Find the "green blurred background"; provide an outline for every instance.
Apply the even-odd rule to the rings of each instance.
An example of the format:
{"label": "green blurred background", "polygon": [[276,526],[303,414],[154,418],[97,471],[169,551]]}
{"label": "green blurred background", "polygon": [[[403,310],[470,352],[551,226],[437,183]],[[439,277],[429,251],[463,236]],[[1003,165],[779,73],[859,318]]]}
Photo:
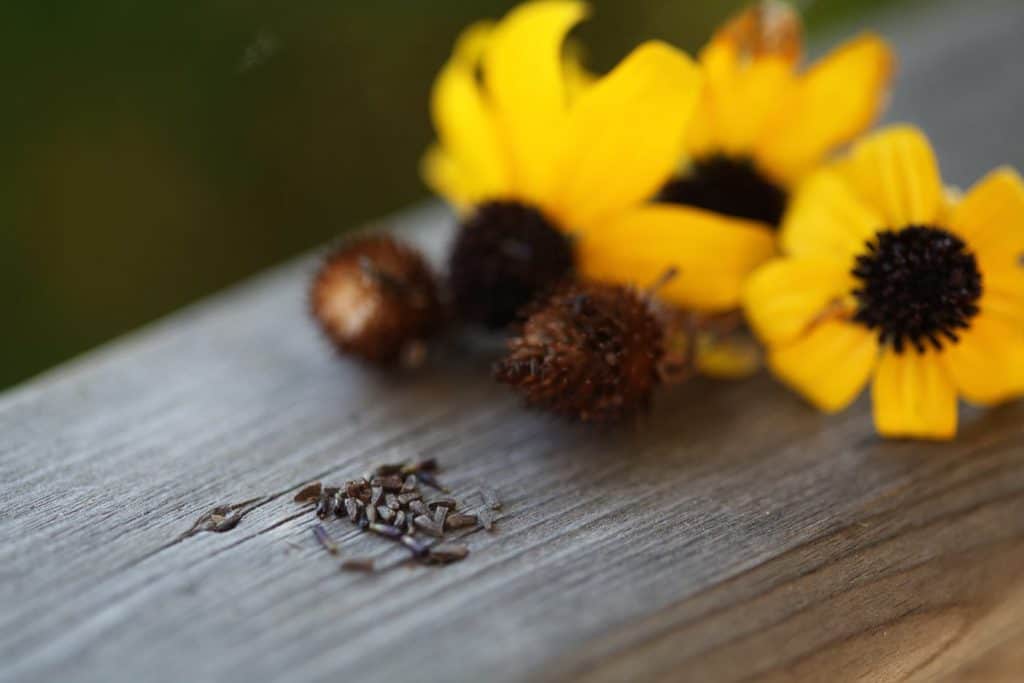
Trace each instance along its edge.
{"label": "green blurred background", "polygon": [[[432,136],[425,108],[432,79],[460,28],[479,17],[498,17],[514,3],[494,0],[271,0],[171,2],[8,0],[0,27],[0,61],[6,94],[0,116],[3,159],[0,187],[0,305],[6,313],[0,343],[0,388],[22,380],[68,357],[324,241],[346,229],[427,196],[416,171],[418,156]],[[604,70],[642,39],[655,36],[693,50],[722,18],[742,4],[737,0],[598,0],[593,17],[578,33],[590,49],[590,66]],[[892,0],[818,0],[807,7],[806,18],[811,34],[854,13]]]}

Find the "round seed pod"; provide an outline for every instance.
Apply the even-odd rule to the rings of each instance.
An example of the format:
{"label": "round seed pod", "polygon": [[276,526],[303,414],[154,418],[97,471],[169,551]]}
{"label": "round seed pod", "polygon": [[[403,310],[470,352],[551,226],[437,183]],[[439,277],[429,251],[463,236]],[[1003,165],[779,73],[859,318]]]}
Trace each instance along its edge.
{"label": "round seed pod", "polygon": [[570,272],[574,263],[573,246],[567,237],[561,232],[537,209],[521,203],[508,201],[494,201],[479,205],[459,228],[449,259],[449,280],[455,312],[461,320],[494,329],[501,329],[516,321],[521,309],[542,293],[549,290]]}
{"label": "round seed pod", "polygon": [[658,383],[658,365],[663,353],[661,327],[645,299],[632,290],[615,285],[574,282],[559,287],[549,298],[533,307],[519,335],[510,340],[508,354],[494,366],[497,381],[511,385],[523,395],[529,405],[582,422],[614,423],[648,408],[654,388]]}
{"label": "round seed pod", "polygon": [[420,254],[414,249],[386,236],[369,236],[346,243],[328,256],[312,282],[310,298],[312,312],[323,330],[340,352],[379,364],[401,363],[414,366],[422,360],[425,340],[439,329],[443,314],[434,277]]}

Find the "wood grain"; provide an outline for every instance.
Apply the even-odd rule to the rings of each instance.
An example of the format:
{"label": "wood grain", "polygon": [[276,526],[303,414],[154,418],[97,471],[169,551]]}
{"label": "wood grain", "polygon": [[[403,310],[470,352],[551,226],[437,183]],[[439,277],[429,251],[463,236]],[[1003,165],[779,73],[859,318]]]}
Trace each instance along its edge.
{"label": "wood grain", "polygon": [[[584,430],[529,413],[486,376],[494,345],[460,336],[415,374],[385,375],[336,360],[305,318],[305,285],[316,258],[294,262],[67,365],[0,397],[0,679],[5,681],[358,680],[937,680],[1019,680],[1024,611],[1024,405],[968,415],[957,442],[938,445],[886,442],[873,437],[865,401],[841,416],[821,417],[763,375],[749,383],[696,382],[664,397],[644,422],[621,432]],[[946,4],[931,13],[882,17],[883,25],[905,57],[894,117],[937,121],[934,137],[954,180],[963,182],[1004,160],[1024,166],[1019,134],[1019,65],[1024,62],[1024,5],[1008,0]],[[371,577],[342,573],[312,539],[310,514],[290,499],[310,479],[341,480],[380,461],[436,455],[458,495],[491,481],[506,503],[495,532],[469,535],[470,557],[444,569],[402,565]],[[435,206],[400,214],[390,225],[439,255],[449,235],[450,217]],[[233,531],[181,536],[210,507],[258,499]],[[394,549],[337,521],[329,525],[345,556],[375,554],[385,565],[401,558]]]}

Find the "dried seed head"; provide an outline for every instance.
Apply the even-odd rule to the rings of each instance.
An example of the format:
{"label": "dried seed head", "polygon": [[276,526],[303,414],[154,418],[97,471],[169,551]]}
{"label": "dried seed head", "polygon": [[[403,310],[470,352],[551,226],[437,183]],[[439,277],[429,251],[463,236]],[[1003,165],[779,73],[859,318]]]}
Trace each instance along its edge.
{"label": "dried seed head", "polygon": [[517,388],[531,405],[565,416],[587,422],[612,423],[648,407],[657,379],[657,368],[662,352],[662,331],[647,302],[631,290],[613,285],[586,283],[571,283],[562,287],[544,302],[537,305],[527,319],[519,336],[510,340],[508,353],[495,367],[496,380]]}
{"label": "dried seed head", "polygon": [[574,262],[573,247],[567,238],[540,212],[534,208],[517,202],[487,202],[477,207],[459,229],[450,257],[450,282],[455,310],[463,320],[495,329],[503,328],[513,322],[521,309],[540,293],[552,287],[571,271]]}
{"label": "dried seed head", "polygon": [[328,257],[312,283],[311,296],[312,311],[324,331],[341,351],[375,363],[386,364],[413,357],[417,348],[422,348],[423,341],[437,330],[443,316],[434,278],[421,256],[413,249],[385,236],[371,236],[349,242]]}

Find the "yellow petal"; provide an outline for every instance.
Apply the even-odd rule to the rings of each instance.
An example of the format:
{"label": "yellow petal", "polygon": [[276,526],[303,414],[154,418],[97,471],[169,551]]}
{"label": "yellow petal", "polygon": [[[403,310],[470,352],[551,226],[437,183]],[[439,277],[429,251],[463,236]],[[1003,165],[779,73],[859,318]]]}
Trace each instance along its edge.
{"label": "yellow petal", "polygon": [[957,398],[953,382],[939,353],[931,350],[921,354],[914,351],[897,352],[890,347],[885,347],[879,362],[872,388],[873,413],[876,430],[883,436],[895,438],[905,437],[946,440],[954,437],[957,429]]}
{"label": "yellow petal", "polygon": [[799,63],[803,47],[803,29],[801,17],[796,9],[788,3],[777,0],[759,0],[731,16],[715,33],[711,42],[715,45],[725,43],[735,48],[743,60],[750,60],[772,56],[779,57],[793,65]]}
{"label": "yellow petal", "polygon": [[997,269],[990,272],[983,272],[983,293],[979,305],[982,311],[1001,318],[1013,325],[1016,329],[1024,330],[1024,267],[1015,271],[1010,269],[1002,270]]}
{"label": "yellow petal", "polygon": [[479,66],[494,32],[495,22],[488,20],[481,20],[470,25],[460,33],[453,48],[452,59],[471,65],[475,67]]}
{"label": "yellow petal", "polygon": [[534,200],[543,195],[550,179],[552,162],[559,147],[559,140],[567,111],[567,96],[562,49],[566,35],[587,13],[586,4],[571,0],[539,0],[522,4],[510,11],[497,27],[484,55],[484,75],[487,89],[507,142],[512,164],[512,191],[521,198]]}
{"label": "yellow petal", "polygon": [[981,261],[983,275],[988,277],[993,270],[1024,272],[1022,261],[1024,257],[1024,182],[1014,170],[1007,166],[994,171],[975,184],[953,211],[950,221],[951,228],[962,236]]}
{"label": "yellow petal", "polygon": [[868,205],[856,194],[853,187],[837,171],[827,168],[812,174],[797,190],[784,217],[780,237],[783,250],[788,254],[850,260],[864,249],[866,244],[885,223],[879,212]]}
{"label": "yellow petal", "polygon": [[598,76],[591,72],[585,65],[586,52],[581,44],[577,41],[570,39],[566,44],[563,57],[563,68],[568,101],[570,106],[587,90],[598,80]]}
{"label": "yellow petal", "polygon": [[650,286],[670,269],[675,268],[678,274],[657,292],[662,298],[692,310],[715,312],[733,309],[738,305],[743,281],[750,272],[774,253],[774,235],[757,223],[728,218],[712,213],[686,207],[655,204],[636,208],[618,215],[612,220],[581,235],[577,245],[578,260],[581,273],[588,278],[644,287]]}
{"label": "yellow petal", "polygon": [[421,175],[428,186],[435,192],[444,197],[452,204],[461,211],[483,198],[481,189],[472,175],[464,172],[453,158],[440,145],[432,145],[424,155],[421,161]]}
{"label": "yellow petal", "polygon": [[761,356],[758,346],[750,339],[716,339],[708,335],[700,335],[697,340],[696,365],[700,374],[718,379],[744,379],[760,370]]}
{"label": "yellow petal", "polygon": [[828,320],[814,326],[803,336],[788,344],[770,349],[768,357],[769,365],[780,380],[801,394],[822,411],[832,413],[841,411],[854,401],[867,382],[877,355],[877,342],[874,334],[860,325],[834,320]]}
{"label": "yellow petal", "polygon": [[855,145],[849,157],[835,165],[852,184],[863,200],[880,213],[888,228],[901,228],[911,224],[934,224],[941,213],[944,193],[937,161],[928,140],[917,128],[897,124],[874,134]]}
{"label": "yellow petal", "polygon": [[960,333],[960,342],[949,346],[945,354],[952,377],[961,394],[969,401],[982,405],[991,405],[1024,394],[1024,329],[1015,326],[998,317],[987,315],[983,312],[971,320],[969,329]]}
{"label": "yellow petal", "polygon": [[821,258],[785,258],[772,261],[758,268],[746,282],[743,300],[745,313],[750,326],[762,341],[769,345],[787,344],[806,333],[815,321],[828,315],[829,308],[837,305],[842,307],[854,286],[849,263]]}
{"label": "yellow petal", "polygon": [[[508,161],[499,139],[493,115],[478,84],[475,72],[481,52],[492,30],[489,24],[482,23],[469,27],[460,37],[452,56],[442,69],[434,85],[431,100],[432,115],[444,156],[429,152],[423,162],[424,180],[456,205],[467,200],[467,192],[472,186],[471,199],[484,194],[494,196],[505,194],[508,188]],[[469,181],[452,183],[452,175],[460,175]]]}
{"label": "yellow petal", "polygon": [[581,230],[606,216],[623,210],[651,198],[670,176],[678,161],[683,135],[700,93],[700,73],[695,63],[681,52],[663,43],[652,41],[639,46],[610,73],[602,78],[579,97],[570,115],[552,193],[543,204],[570,230]]}
{"label": "yellow petal", "polygon": [[877,117],[886,99],[893,68],[893,56],[887,44],[875,35],[864,35],[844,44],[820,61],[801,78],[790,101],[783,107],[770,135],[761,136],[756,157],[760,165],[775,177],[791,183],[796,181],[835,148],[848,142],[869,127]]}
{"label": "yellow petal", "polygon": [[693,156],[700,156],[713,150],[736,156],[751,154],[780,105],[790,97],[796,83],[792,64],[785,58],[770,55],[751,60],[745,59],[734,44],[723,41],[712,43],[703,50],[700,59],[707,82],[695,122],[695,127],[687,139],[687,151]]}

